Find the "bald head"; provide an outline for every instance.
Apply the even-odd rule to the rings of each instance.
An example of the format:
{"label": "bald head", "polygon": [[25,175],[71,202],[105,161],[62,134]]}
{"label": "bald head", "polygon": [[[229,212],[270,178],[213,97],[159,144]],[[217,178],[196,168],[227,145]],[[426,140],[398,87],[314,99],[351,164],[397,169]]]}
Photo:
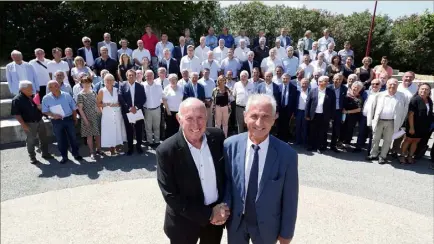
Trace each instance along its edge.
{"label": "bald head", "polygon": [[191,98],[193,97],[185,99],[183,102],[182,101],[179,107],[179,117],[183,117],[187,112],[191,110],[195,110],[202,111],[206,117],[206,108],[204,103],[200,100],[196,98]]}

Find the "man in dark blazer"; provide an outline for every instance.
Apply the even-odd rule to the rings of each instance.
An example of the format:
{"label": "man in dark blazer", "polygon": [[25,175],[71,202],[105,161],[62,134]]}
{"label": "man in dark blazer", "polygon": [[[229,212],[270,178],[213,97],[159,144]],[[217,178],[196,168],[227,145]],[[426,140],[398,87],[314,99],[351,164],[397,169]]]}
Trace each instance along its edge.
{"label": "man in dark blazer", "polygon": [[187,45],[185,45],[185,39],[182,35],[179,39],[179,46],[175,46],[172,52],[172,57],[177,60],[178,63],[180,63],[182,57],[187,55]]}
{"label": "man in dark blazer", "polygon": [[126,130],[127,133],[128,149],[127,155],[130,156],[133,152],[133,137],[134,130],[136,137],[136,149],[139,154],[143,153],[143,150],[141,149],[142,141],[143,136],[142,135],[144,128],[144,120],[137,121],[133,124],[129,122],[127,115],[129,112],[133,113],[140,112],[139,109],[143,109],[143,107],[146,101],[146,96],[144,88],[142,85],[136,82],[136,74],[134,70],[128,70],[126,74],[127,76],[127,81],[120,85],[119,89],[120,93],[119,96],[119,101],[121,108]]}
{"label": "man in dark blazer", "polygon": [[[91,40],[90,38],[85,36],[85,37],[82,38],[82,40],[84,47],[79,48],[77,51],[77,56],[81,56],[85,61],[86,65],[92,69],[93,71],[93,67],[95,60],[99,57],[98,52],[96,48],[91,46]],[[88,59],[86,56],[86,51],[91,52],[92,56],[92,58]]]}
{"label": "man in dark blazer", "polygon": [[179,68],[179,64],[176,59],[172,58],[171,59],[171,54],[169,49],[164,49],[164,56],[159,62],[159,67],[163,67],[166,68],[167,74],[177,74],[179,78],[181,76]]}
{"label": "man in dark blazer", "polygon": [[342,123],[342,112],[344,104],[344,101],[347,94],[348,88],[342,84],[343,79],[343,75],[339,73],[333,76],[333,84],[330,84],[328,87],[334,91],[336,99],[336,103],[335,110],[332,115],[333,124],[332,127],[332,136],[330,145],[330,149],[337,153],[341,152],[336,147],[337,142],[340,138],[341,127]]}
{"label": "man in dark blazer", "polygon": [[254,60],[254,53],[253,51],[249,51],[247,60],[242,62],[240,73],[241,73],[241,71],[245,70],[248,72],[249,76],[249,78],[252,78],[253,69],[256,67],[260,69],[260,63],[256,60]]}
{"label": "man in dark blazer", "polygon": [[268,46],[268,41],[265,35],[264,31],[260,30],[262,31],[259,31],[258,36],[253,39],[253,45],[252,45],[248,48],[253,49],[256,47],[260,45],[259,42],[260,38],[263,37],[265,38],[265,44],[263,45]]}
{"label": "man in dark blazer", "polygon": [[294,236],[297,215],[299,186],[298,177],[298,153],[288,145],[269,134],[276,117],[276,108],[273,104],[272,97],[264,94],[254,94],[249,97],[244,115],[244,119],[248,128],[248,132],[232,136],[224,141],[224,153],[226,176],[226,192],[224,201],[231,211],[230,216],[226,223],[228,244],[248,244],[250,240],[254,243],[269,244],[274,243],[289,244]]}
{"label": "man in dark blazer", "polygon": [[290,121],[296,110],[297,99],[297,88],[294,84],[290,82],[290,76],[285,73],[282,77],[282,83],[279,87],[279,91],[281,95],[281,100],[275,102],[280,103],[279,117],[277,120],[277,127],[278,133],[277,135],[279,139],[285,142],[289,142],[290,128]]}
{"label": "man in dark blazer", "polygon": [[118,64],[116,60],[111,58],[108,54],[108,50],[106,46],[102,46],[100,49],[101,56],[99,58],[95,59],[95,62],[93,66],[95,74],[100,77],[100,74],[101,70],[105,69],[109,71],[114,77],[117,77]]}
{"label": "man in dark blazer", "polygon": [[334,92],[331,88],[327,87],[329,78],[326,76],[321,76],[318,80],[318,87],[312,89],[309,93],[306,101],[306,105],[305,112],[306,120],[309,121],[309,131],[308,144],[309,142],[308,150],[311,151],[315,150],[319,153],[322,153],[326,148],[327,132],[329,125],[329,121],[334,115],[336,104],[336,97]]}
{"label": "man in dark blazer", "polygon": [[177,116],[181,129],[174,135],[167,139],[156,149],[157,169],[157,180],[164,199],[167,205],[165,214],[164,231],[170,240],[170,244],[195,244],[200,238],[200,243],[213,244],[220,244],[223,232],[223,224],[229,216],[229,209],[224,205],[220,204],[224,196],[225,178],[225,171],[223,153],[223,142],[225,138],[223,131],[217,128],[206,128],[207,120],[207,114],[205,104],[196,98],[189,98],[181,103]]}
{"label": "man in dark blazer", "polygon": [[205,89],[203,85],[199,83],[198,82],[199,78],[199,74],[195,72],[192,72],[190,75],[191,82],[188,82],[184,87],[184,91],[183,100],[188,99],[186,98],[194,97],[204,102],[205,100]]}
{"label": "man in dark blazer", "polygon": [[[277,111],[280,111],[280,107],[281,95],[280,87],[276,83],[272,82],[272,78],[273,76],[272,72],[268,71],[264,73],[265,82],[259,83],[256,89],[256,93],[272,95],[275,99],[277,104]],[[267,87],[270,88],[272,87],[272,93],[270,93],[270,89],[267,89]]]}

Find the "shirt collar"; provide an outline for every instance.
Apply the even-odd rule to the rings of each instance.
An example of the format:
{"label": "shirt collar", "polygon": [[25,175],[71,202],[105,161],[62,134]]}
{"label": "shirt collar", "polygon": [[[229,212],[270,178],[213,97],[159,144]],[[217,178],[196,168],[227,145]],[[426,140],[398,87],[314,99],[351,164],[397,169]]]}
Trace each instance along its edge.
{"label": "shirt collar", "polygon": [[[198,150],[198,149],[193,146],[186,138],[184,132],[184,130],[182,133],[184,138],[187,143],[188,146],[190,150],[193,149],[194,149]],[[199,150],[202,150],[203,149],[206,144],[207,146],[207,139],[205,134],[204,133],[202,139],[201,148]]]}
{"label": "shirt collar", "polygon": [[[260,150],[264,149],[268,149],[269,143],[269,136],[267,136],[267,138],[257,146],[261,147],[260,148]],[[247,148],[252,149],[252,145],[254,145],[254,144],[250,139],[248,135],[247,137]]]}

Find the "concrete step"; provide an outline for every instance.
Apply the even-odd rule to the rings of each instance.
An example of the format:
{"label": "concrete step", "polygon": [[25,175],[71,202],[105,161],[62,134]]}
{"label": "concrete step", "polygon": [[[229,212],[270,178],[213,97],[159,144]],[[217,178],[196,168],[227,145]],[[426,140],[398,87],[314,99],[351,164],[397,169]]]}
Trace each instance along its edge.
{"label": "concrete step", "polygon": [[[10,143],[22,142],[26,140],[26,135],[20,124],[15,118],[11,117],[7,118],[0,121],[0,144],[2,145]],[[46,127],[47,134],[51,141],[54,137],[54,136],[52,132],[52,125],[50,121],[46,119],[44,119],[44,123]]]}
{"label": "concrete step", "polygon": [[0,67],[0,82],[7,82],[6,75],[6,67],[4,66],[2,67]]}
{"label": "concrete step", "polygon": [[398,75],[399,74],[399,70],[397,69],[393,69],[393,71],[392,75]]}
{"label": "concrete step", "polygon": [[391,79],[392,78],[393,78],[397,79],[400,83],[402,80],[403,75],[392,75]]}
{"label": "concrete step", "polygon": [[13,95],[10,93],[9,88],[7,82],[0,82],[0,99],[4,99],[13,98]]}
{"label": "concrete step", "polygon": [[6,118],[11,116],[11,109],[12,99],[1,99],[0,102],[0,117],[1,119]]}

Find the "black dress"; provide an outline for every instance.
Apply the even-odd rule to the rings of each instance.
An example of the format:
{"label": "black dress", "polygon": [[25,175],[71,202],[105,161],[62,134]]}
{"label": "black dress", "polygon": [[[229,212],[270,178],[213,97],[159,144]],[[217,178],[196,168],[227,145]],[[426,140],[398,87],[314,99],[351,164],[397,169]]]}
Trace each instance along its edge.
{"label": "black dress", "polygon": [[[356,113],[346,114],[346,118],[343,126],[342,127],[341,136],[342,134],[342,141],[348,145],[351,141],[353,136],[353,132],[356,125],[359,120],[360,120],[361,112]],[[348,94],[344,99],[344,104],[343,106],[346,111],[357,109],[363,107],[363,100],[361,94],[359,97],[355,97]]]}
{"label": "black dress", "polygon": [[122,64],[118,66],[118,69],[120,73],[122,80],[122,81],[126,81],[127,80],[126,76],[126,72],[134,67],[133,66],[133,65],[129,63],[126,66]]}
{"label": "black dress", "polygon": [[369,89],[370,85],[371,85],[369,81],[369,83],[366,83],[367,80],[369,80],[372,68],[369,67],[368,69],[364,69],[363,66],[358,69],[360,70],[359,77],[360,81],[364,84],[365,89]]}
{"label": "black dress", "polygon": [[338,73],[341,73],[343,68],[340,64],[338,67],[340,68],[336,69],[331,64],[327,66],[326,71],[327,75],[329,78],[329,83],[332,84],[333,84],[333,76]]}
{"label": "black dress", "polygon": [[344,65],[342,66],[343,68],[343,76],[347,79],[350,74],[353,74],[356,68],[354,65],[351,65],[349,69],[348,67]]}
{"label": "black dress", "polygon": [[[410,128],[408,118],[407,119],[405,129],[406,127],[406,135],[410,138],[421,138],[428,133],[429,133],[431,124],[433,119],[433,104],[432,100],[428,96],[428,101],[427,105],[419,95],[415,95],[410,101],[409,107],[409,111],[413,112],[413,120],[415,133],[412,136],[409,132]],[[429,110],[427,107],[428,104]]]}

